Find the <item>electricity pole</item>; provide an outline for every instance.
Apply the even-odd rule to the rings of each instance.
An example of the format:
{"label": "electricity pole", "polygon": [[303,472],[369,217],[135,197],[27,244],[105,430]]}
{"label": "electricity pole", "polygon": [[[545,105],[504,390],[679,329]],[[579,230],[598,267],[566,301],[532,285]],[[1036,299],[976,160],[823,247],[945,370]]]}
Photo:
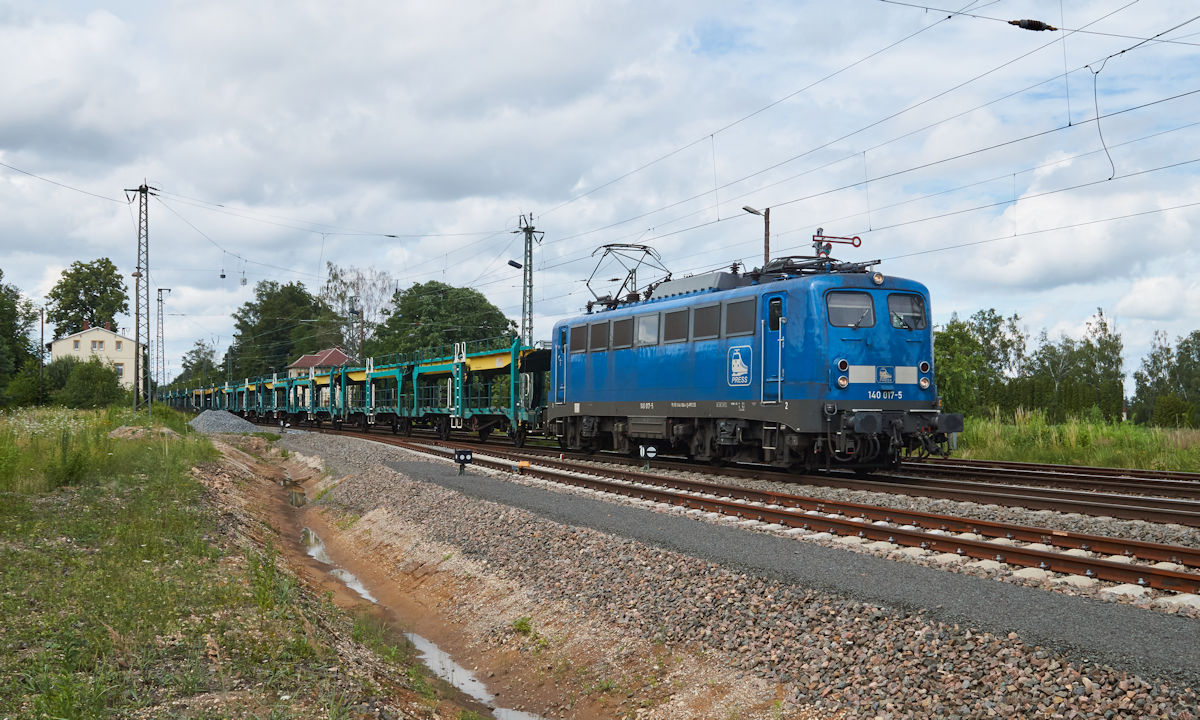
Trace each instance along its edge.
{"label": "electricity pole", "polygon": [[135,347],[133,409],[136,414],[140,403],[148,405],[149,385],[149,355],[143,358],[142,347],[142,337],[149,345],[150,339],[149,263],[148,199],[156,188],[150,187],[144,182],[137,189],[126,189],[126,193],[137,192],[139,197],[139,218],[137,267],[133,275],[135,279]]}
{"label": "electricity pole", "polygon": [[521,214],[519,231],[525,234],[524,254],[522,318],[520,336],[522,344],[528,346],[533,344],[533,244],[535,240],[540,244],[544,233],[534,230],[532,212],[527,216]]}
{"label": "electricity pole", "polygon": [[165,380],[165,359],[164,336],[164,291],[168,293],[172,290],[169,288],[157,288],[157,325],[156,329],[157,333],[156,352],[156,385],[162,385]]}

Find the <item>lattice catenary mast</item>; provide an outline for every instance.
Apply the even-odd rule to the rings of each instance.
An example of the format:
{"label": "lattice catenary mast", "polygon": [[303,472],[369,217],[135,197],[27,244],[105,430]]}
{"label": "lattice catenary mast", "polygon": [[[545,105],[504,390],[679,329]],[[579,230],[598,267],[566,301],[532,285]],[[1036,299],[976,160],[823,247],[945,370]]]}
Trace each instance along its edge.
{"label": "lattice catenary mast", "polygon": [[528,216],[521,214],[519,231],[524,233],[525,237],[524,250],[522,318],[520,336],[522,344],[529,346],[533,344],[533,244],[535,240],[540,244],[544,233],[536,231],[533,225],[533,216],[531,212]]}
{"label": "lattice catenary mast", "polygon": [[139,196],[139,219],[137,267],[133,275],[135,280],[135,348],[133,407],[135,413],[140,404],[149,405],[149,355],[143,357],[142,346],[142,337],[148,345],[150,341],[149,265],[148,200],[155,188],[149,187],[144,181],[137,189],[126,189],[126,193],[137,192]]}
{"label": "lattice catenary mast", "polygon": [[164,292],[169,293],[171,288],[157,288],[157,310],[156,341],[155,345],[156,363],[155,381],[158,386],[164,385],[166,380],[165,373],[164,323]]}

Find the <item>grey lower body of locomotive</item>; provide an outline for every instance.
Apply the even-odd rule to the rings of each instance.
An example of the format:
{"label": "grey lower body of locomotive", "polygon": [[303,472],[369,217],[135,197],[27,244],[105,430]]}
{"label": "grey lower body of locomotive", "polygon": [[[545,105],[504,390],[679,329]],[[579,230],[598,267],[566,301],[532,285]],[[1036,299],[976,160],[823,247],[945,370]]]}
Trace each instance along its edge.
{"label": "grey lower body of locomotive", "polygon": [[815,400],[790,400],[773,403],[712,401],[702,402],[574,402],[552,405],[545,410],[545,427],[565,448],[591,450],[611,449],[625,454],[644,444],[657,444],[661,453],[671,449],[699,460],[722,460],[759,463],[788,468],[848,467],[858,469],[895,467],[903,454],[945,454],[949,434],[963,431],[963,416],[901,402],[872,402],[869,407],[839,408],[836,404]]}

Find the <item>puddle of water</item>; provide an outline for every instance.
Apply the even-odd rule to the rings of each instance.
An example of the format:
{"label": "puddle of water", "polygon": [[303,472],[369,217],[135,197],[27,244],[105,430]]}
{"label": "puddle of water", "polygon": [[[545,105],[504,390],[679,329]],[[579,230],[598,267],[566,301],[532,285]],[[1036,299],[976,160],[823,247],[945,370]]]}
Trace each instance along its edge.
{"label": "puddle of water", "polygon": [[[495,698],[488,690],[485,684],[470,671],[457,664],[451,657],[430,641],[414,633],[405,633],[406,637],[411,641],[418,651],[418,659],[429,668],[440,678],[448,682],[457,689],[480,702],[491,706]],[[540,715],[498,707],[494,707],[491,711],[497,720],[544,720]]]}
{"label": "puddle of water", "polygon": [[335,568],[330,571],[330,575],[337,578],[354,591],[361,597],[373,603],[377,604],[377,599],[370,593],[356,576],[340,568]]}
{"label": "puddle of water", "polygon": [[326,552],[323,542],[310,528],[303,528],[301,535],[301,541],[305,545],[307,554],[319,562],[329,565],[333,564]]}
{"label": "puddle of water", "polygon": [[[545,720],[541,716],[526,712],[491,706],[495,697],[473,673],[459,665],[447,654],[430,641],[414,633],[404,633],[418,651],[418,659],[438,676],[460,691],[476,700],[489,706],[496,720]],[[308,528],[303,528],[300,541],[305,545],[307,554],[319,562],[333,566],[323,542],[315,532]],[[378,602],[356,576],[341,568],[333,567],[329,572],[365,599],[373,603]]]}

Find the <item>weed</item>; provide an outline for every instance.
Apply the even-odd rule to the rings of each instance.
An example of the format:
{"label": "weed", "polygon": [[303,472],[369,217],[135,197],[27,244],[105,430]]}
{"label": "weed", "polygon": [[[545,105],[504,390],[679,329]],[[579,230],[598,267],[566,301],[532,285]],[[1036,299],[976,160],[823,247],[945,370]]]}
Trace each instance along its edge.
{"label": "weed", "polygon": [[533,630],[530,616],[522,616],[513,621],[512,626],[517,633],[526,636],[530,636],[533,632]]}

